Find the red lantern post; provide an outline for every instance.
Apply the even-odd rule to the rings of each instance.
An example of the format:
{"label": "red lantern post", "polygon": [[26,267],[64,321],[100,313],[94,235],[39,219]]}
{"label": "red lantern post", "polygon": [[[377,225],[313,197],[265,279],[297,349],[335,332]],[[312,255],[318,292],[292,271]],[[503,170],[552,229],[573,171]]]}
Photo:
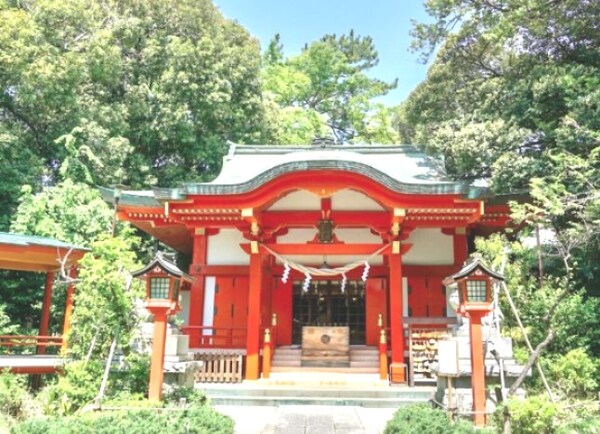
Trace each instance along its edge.
{"label": "red lantern post", "polygon": [[179,299],[179,292],[182,282],[191,282],[192,278],[181,270],[173,263],[164,258],[162,254],[158,253],[152,262],[142,269],[131,274],[135,277],[141,277],[146,279],[146,308],[154,317],[154,327],[150,370],[149,389],[149,400],[159,401],[162,396],[162,388],[164,373],[164,361],[167,325],[167,318],[180,310]]}
{"label": "red lantern post", "polygon": [[494,281],[503,281],[504,277],[486,267],[480,260],[476,259],[458,272],[443,281],[446,286],[456,283],[458,285],[460,301],[459,310],[460,314],[469,318],[470,348],[472,374],[471,382],[473,397],[473,419],[476,426],[485,426],[486,405],[485,384],[485,371],[482,326],[482,318],[492,310],[491,297],[491,287]]}

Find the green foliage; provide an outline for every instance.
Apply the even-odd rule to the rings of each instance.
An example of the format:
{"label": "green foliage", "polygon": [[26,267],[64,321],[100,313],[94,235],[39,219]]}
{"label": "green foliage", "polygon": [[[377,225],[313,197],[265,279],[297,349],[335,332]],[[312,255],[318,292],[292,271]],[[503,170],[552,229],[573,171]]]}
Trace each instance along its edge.
{"label": "green foliage", "polygon": [[75,309],[72,318],[71,334],[68,336],[70,355],[77,359],[82,359],[89,353],[95,358],[103,359],[107,356],[110,343],[117,333],[119,346],[127,353],[133,331],[137,325],[136,301],[142,298],[144,293],[142,281],[133,281],[130,272],[141,267],[134,252],[139,244],[139,240],[126,233],[115,238],[105,236],[92,244],[92,254],[84,257],[80,264],[78,289],[74,297]]}
{"label": "green foliage", "polygon": [[7,371],[0,371],[0,418],[4,417],[21,418],[26,415],[25,404],[31,398],[26,388],[26,377],[13,374]]}
{"label": "green foliage", "polygon": [[147,395],[148,389],[148,382],[150,370],[150,357],[146,354],[131,352],[125,359],[125,369],[111,372],[110,381],[110,387],[113,393],[121,393]]}
{"label": "green foliage", "polygon": [[265,55],[266,60],[263,72],[264,89],[275,105],[270,110],[271,133],[275,142],[287,144],[308,143],[315,137],[323,137],[330,131],[338,142],[355,141],[380,141],[385,144],[395,141],[397,137],[391,126],[391,115],[384,109],[373,104],[372,99],[385,94],[395,87],[396,83],[388,83],[370,77],[365,73],[378,62],[378,56],[371,38],[357,36],[351,31],[347,36],[327,35],[305,47],[299,55],[286,59],[282,58],[280,41],[277,36],[270,44]]}
{"label": "green foliage", "polygon": [[417,433],[440,434],[452,433],[457,434],[466,434],[476,432],[471,423],[463,421],[459,421],[455,423],[451,422],[447,413],[438,409],[434,409],[427,405],[421,404],[400,407],[386,425],[384,432],[386,434],[408,434]]}
{"label": "green foliage", "polygon": [[224,18],[210,0],[97,2],[92,0],[68,1],[49,0],[35,3],[4,2],[0,9],[0,112],[3,121],[0,130],[0,175],[10,181],[0,189],[0,197],[10,199],[8,211],[12,211],[19,186],[26,183],[38,186],[43,173],[50,181],[60,176],[103,186],[117,181],[139,186],[158,181],[162,185],[172,185],[183,178],[202,179],[212,176],[219,167],[222,154],[221,143],[227,138],[241,142],[260,141],[259,126],[262,122],[259,45],[241,26]]}
{"label": "green foliage", "polygon": [[550,364],[549,371],[551,378],[558,389],[565,395],[570,397],[579,398],[594,397],[598,389],[598,364],[597,360],[592,359],[588,353],[582,348],[576,348],[559,357]]}
{"label": "green foliage", "polygon": [[98,393],[103,371],[103,367],[101,362],[92,361],[88,363],[79,361],[70,363],[66,365],[64,375],[59,376],[55,383],[47,386],[42,390],[38,396],[38,400],[44,408],[44,413],[59,416],[65,416],[75,412],[85,405],[91,403]]}
{"label": "green foliage", "polygon": [[24,187],[19,207],[15,215],[11,228],[11,232],[36,235],[49,237],[82,246],[88,246],[102,235],[110,231],[113,216],[113,212],[101,197],[97,189],[81,183],[75,183],[70,180],[66,180],[54,187],[50,187],[37,194],[33,194],[31,187]]}
{"label": "green foliage", "polygon": [[10,334],[15,332],[17,328],[15,324],[11,324],[10,318],[8,316],[5,311],[6,307],[4,304],[0,304],[0,335]]}
{"label": "green foliage", "polygon": [[598,414],[594,415],[587,415],[583,416],[571,421],[564,424],[559,427],[556,432],[558,434],[600,434],[600,419]]}
{"label": "green foliage", "polygon": [[[468,175],[489,178],[496,189],[506,191],[527,187],[529,179],[561,173],[553,158],[563,154],[587,158],[599,146],[598,99],[600,95],[598,86],[600,62],[599,50],[600,39],[592,29],[600,16],[599,2],[561,1],[549,5],[548,0],[476,2],[461,0],[431,0],[426,2],[426,9],[433,19],[427,23],[416,23],[413,30],[414,46],[428,56],[438,47],[437,55],[426,80],[413,91],[403,107],[402,121],[412,127],[406,130],[412,138],[433,152],[440,152],[446,157],[447,170],[458,178]],[[473,140],[479,132],[484,140]]]}
{"label": "green foliage", "polygon": [[[530,396],[526,399],[516,398],[512,398],[505,403],[509,410],[511,418],[511,432],[515,434],[550,434],[555,432],[558,425],[557,417],[560,409],[558,405],[549,401],[545,395]],[[501,431],[503,424],[503,419],[504,407],[500,406],[496,410],[492,418],[493,424]]]}
{"label": "green foliage", "polygon": [[203,404],[207,403],[207,398],[204,392],[192,386],[191,387],[185,386],[175,386],[168,389],[167,393],[164,394],[163,398],[164,402],[179,403],[181,399],[185,399],[187,403],[199,404]]}
{"label": "green foliage", "polygon": [[233,433],[233,422],[229,417],[219,414],[210,407],[193,405],[187,410],[173,409],[166,409],[161,411],[144,409],[136,410],[89,413],[71,417],[34,419],[20,423],[12,428],[11,433],[16,434],[44,433],[49,432],[71,434],[119,434],[123,433],[140,434],[188,433],[203,434],[228,434]]}
{"label": "green foliage", "polygon": [[[509,242],[505,236],[496,234],[486,239],[480,238],[476,239],[476,247],[485,260],[499,270],[503,270],[512,297],[531,342],[534,347],[544,339],[550,326],[555,336],[552,342],[548,345],[546,353],[542,355],[541,362],[547,373],[551,373],[549,380],[553,390],[571,398],[582,398],[598,390],[599,373],[594,361],[600,330],[599,324],[600,300],[594,297],[585,297],[582,291],[568,290],[569,281],[563,276],[557,278],[547,273],[544,284],[540,287],[536,277],[537,257],[533,251],[517,241]],[[504,331],[513,338],[515,354],[520,363],[526,362],[529,354],[513,313],[501,291],[500,300],[502,310],[505,314]],[[542,386],[537,371],[533,370],[532,375],[528,380],[529,385],[536,391],[541,392]],[[556,304],[552,317],[548,316],[550,308]],[[561,269],[554,272],[564,274]]]}

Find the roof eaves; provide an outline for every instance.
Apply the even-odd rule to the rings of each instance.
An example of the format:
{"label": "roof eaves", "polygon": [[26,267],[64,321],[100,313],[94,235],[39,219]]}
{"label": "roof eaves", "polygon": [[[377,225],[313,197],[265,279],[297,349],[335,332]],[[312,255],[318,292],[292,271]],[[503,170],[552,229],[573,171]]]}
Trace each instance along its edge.
{"label": "roof eaves", "polygon": [[176,199],[184,199],[186,195],[224,195],[245,193],[251,191],[281,175],[301,171],[328,169],[360,173],[395,191],[402,193],[423,194],[460,194],[468,198],[481,198],[489,195],[489,189],[485,187],[478,187],[464,183],[449,181],[443,181],[427,183],[410,183],[402,182],[366,164],[352,161],[328,160],[310,160],[306,161],[294,161],[275,166],[244,183],[234,184],[188,183],[181,189],[156,189],[157,198]]}
{"label": "roof eaves", "polygon": [[0,232],[0,244],[6,244],[22,246],[34,245],[39,246],[78,250],[87,252],[92,249],[64,242],[51,238],[32,235],[8,233],[4,232]]}

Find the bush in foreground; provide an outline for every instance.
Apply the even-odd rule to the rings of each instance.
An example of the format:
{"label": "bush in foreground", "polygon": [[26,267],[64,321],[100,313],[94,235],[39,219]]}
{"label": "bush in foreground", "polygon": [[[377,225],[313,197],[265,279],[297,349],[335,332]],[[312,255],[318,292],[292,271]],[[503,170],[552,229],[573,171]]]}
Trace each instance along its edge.
{"label": "bush in foreground", "polygon": [[233,421],[228,417],[218,413],[210,407],[195,405],[185,410],[172,407],[158,410],[145,409],[122,411],[96,412],[74,416],[31,419],[14,425],[11,430],[11,434],[36,434],[49,433],[72,434],[163,434],[167,433],[204,434],[233,434]]}
{"label": "bush in foreground", "polygon": [[469,434],[477,432],[470,422],[462,421],[452,422],[445,411],[431,408],[431,406],[423,404],[418,404],[399,408],[385,427],[384,434],[412,434],[416,433],[431,434]]}

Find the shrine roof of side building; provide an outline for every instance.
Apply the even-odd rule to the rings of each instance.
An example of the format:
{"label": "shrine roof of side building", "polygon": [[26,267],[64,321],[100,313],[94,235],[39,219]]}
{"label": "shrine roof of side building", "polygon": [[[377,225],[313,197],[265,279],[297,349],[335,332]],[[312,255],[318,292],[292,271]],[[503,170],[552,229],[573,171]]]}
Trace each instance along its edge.
{"label": "shrine roof of side building", "polygon": [[31,246],[37,246],[45,248],[49,248],[70,249],[85,252],[90,251],[90,249],[72,244],[63,242],[52,238],[31,235],[0,232],[0,244],[24,247]]}
{"label": "shrine roof of side building", "polygon": [[[442,162],[433,158],[418,150],[413,145],[354,145],[314,146],[244,145],[230,144],[228,153],[224,156],[221,172],[213,181],[201,183],[185,183],[175,188],[156,188],[146,191],[124,191],[120,200],[120,204],[127,205],[154,207],[161,206],[164,201],[183,200],[190,195],[222,195],[241,194],[249,192],[278,177],[296,172],[329,170],[359,174],[371,179],[397,193],[433,195],[460,195],[469,199],[493,199],[494,196],[486,186],[474,185],[470,183],[450,180],[444,171]],[[114,189],[100,188],[105,201],[113,202]]]}

